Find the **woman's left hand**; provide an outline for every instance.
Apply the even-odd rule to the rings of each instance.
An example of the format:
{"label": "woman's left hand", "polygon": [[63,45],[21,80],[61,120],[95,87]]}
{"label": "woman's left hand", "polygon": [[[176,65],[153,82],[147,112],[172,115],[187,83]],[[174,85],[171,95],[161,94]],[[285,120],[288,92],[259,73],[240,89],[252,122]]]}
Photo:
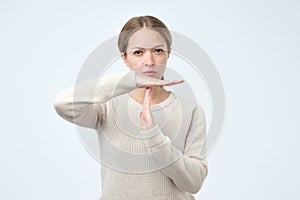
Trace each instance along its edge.
{"label": "woman's left hand", "polygon": [[142,131],[146,131],[151,129],[155,126],[154,123],[151,110],[150,103],[150,88],[147,88],[145,94],[143,106],[143,109],[141,113],[140,114],[141,129]]}

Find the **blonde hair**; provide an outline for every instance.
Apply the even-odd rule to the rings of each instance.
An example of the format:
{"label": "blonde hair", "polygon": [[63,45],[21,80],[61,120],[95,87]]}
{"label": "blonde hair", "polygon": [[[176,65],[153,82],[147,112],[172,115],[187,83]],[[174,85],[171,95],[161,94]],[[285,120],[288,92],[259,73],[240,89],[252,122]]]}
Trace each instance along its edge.
{"label": "blonde hair", "polygon": [[145,16],[134,17],[127,21],[126,23],[123,27],[119,35],[118,42],[118,47],[120,52],[124,53],[124,55],[126,55],[129,38],[137,31],[143,28],[150,28],[160,33],[165,40],[167,44],[167,48],[170,53],[172,42],[172,38],[170,32],[167,27],[162,21],[157,18],[152,16],[147,15]]}

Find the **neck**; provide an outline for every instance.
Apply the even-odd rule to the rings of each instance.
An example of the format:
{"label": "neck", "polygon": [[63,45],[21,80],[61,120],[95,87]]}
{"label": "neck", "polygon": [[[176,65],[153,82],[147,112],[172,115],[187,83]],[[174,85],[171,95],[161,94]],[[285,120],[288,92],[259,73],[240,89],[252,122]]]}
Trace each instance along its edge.
{"label": "neck", "polygon": [[[157,104],[163,101],[169,96],[169,92],[164,89],[165,88],[158,86],[160,87],[151,87],[150,94],[150,104],[152,105]],[[130,96],[137,102],[143,105],[144,99],[146,88],[138,88],[131,92]]]}

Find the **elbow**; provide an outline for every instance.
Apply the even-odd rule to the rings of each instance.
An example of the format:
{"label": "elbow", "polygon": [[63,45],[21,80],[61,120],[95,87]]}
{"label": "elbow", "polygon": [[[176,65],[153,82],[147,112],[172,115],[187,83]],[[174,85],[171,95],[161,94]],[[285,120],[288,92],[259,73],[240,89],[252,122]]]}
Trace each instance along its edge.
{"label": "elbow", "polygon": [[192,194],[195,194],[200,191],[201,187],[199,188],[188,191]]}
{"label": "elbow", "polygon": [[63,106],[62,102],[56,97],[53,102],[53,106],[55,110],[58,114],[60,114]]}
{"label": "elbow", "polygon": [[190,187],[188,192],[192,193],[193,194],[197,194],[195,193],[199,192],[202,187],[205,180],[208,174],[207,167],[204,167],[204,170],[202,171],[203,173],[198,177],[200,178],[195,179],[195,181],[192,187]]}
{"label": "elbow", "polygon": [[193,193],[191,194],[195,194],[199,192],[202,187],[203,183],[204,180],[200,179],[199,180],[199,181],[193,185],[194,186],[190,188],[188,192]]}
{"label": "elbow", "polygon": [[195,194],[200,191],[200,190],[202,186],[202,182],[198,183],[194,182],[194,183],[190,185],[185,185],[184,187],[180,186],[182,187],[177,186],[178,188],[185,192],[192,193],[190,194]]}
{"label": "elbow", "polygon": [[178,185],[176,186],[180,189],[184,191],[189,193],[194,194],[198,193],[202,187],[205,179],[206,177],[207,176],[202,176],[196,179],[190,180],[189,184],[185,183],[185,184],[180,186]]}
{"label": "elbow", "polygon": [[71,87],[68,88],[63,90],[55,96],[53,103],[53,106],[56,112],[61,116],[67,114],[65,113],[70,111],[69,110],[73,107],[72,103],[73,99],[73,88]]}
{"label": "elbow", "polygon": [[65,118],[67,114],[68,107],[69,107],[67,102],[64,102],[61,98],[60,99],[58,95],[54,100],[53,102],[53,106],[57,114],[62,117]]}

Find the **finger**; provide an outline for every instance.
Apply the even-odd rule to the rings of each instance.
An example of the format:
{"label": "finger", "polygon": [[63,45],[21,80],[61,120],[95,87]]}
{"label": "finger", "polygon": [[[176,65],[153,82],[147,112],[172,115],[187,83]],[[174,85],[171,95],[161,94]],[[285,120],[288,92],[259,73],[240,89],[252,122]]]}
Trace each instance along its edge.
{"label": "finger", "polygon": [[140,122],[141,128],[143,131],[146,127],[146,123],[143,115],[143,112],[140,112]]}
{"label": "finger", "polygon": [[145,92],[144,101],[143,107],[143,111],[149,111],[150,109],[150,87],[148,87]]}
{"label": "finger", "polygon": [[184,82],[184,80],[176,80],[175,79],[174,84],[179,84]]}
{"label": "finger", "polygon": [[184,80],[173,80],[175,81],[170,81],[165,84],[165,86],[169,86],[179,84],[184,82]]}
{"label": "finger", "polygon": [[145,96],[148,97],[150,96],[150,87],[147,87],[145,92]]}
{"label": "finger", "polygon": [[175,80],[171,81],[165,80],[159,80],[157,81],[153,83],[152,82],[153,86],[169,86],[179,84],[184,82],[184,80]]}

